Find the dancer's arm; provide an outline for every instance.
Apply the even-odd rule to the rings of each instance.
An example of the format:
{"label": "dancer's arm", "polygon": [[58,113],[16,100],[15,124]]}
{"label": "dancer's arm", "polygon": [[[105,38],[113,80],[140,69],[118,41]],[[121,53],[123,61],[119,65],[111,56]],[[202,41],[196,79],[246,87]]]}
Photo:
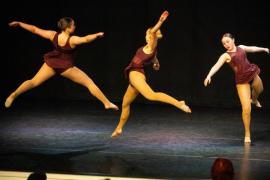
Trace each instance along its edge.
{"label": "dancer's arm", "polygon": [[269,53],[269,48],[258,47],[256,46],[250,46],[240,45],[238,46],[247,52],[253,53],[254,52],[264,52]]}
{"label": "dancer's arm", "polygon": [[163,23],[167,18],[169,14],[169,12],[168,11],[164,11],[160,17],[158,22],[155,24],[153,28],[151,28],[150,32],[152,33],[156,33],[160,28]]}
{"label": "dancer's arm", "polygon": [[82,37],[76,36],[72,36],[70,39],[70,43],[72,47],[74,47],[81,44],[88,43],[93,41],[97,38],[105,36],[104,35],[104,33],[102,32],[98,32],[100,33],[90,34]]}
{"label": "dancer's arm", "polygon": [[37,27],[33,25],[17,21],[12,21],[14,22],[9,23],[9,26],[14,27],[20,27],[30,32],[38,35],[46,39],[48,39],[52,41],[54,36],[56,32],[56,31],[49,30],[45,30]]}
{"label": "dancer's arm", "polygon": [[216,63],[211,69],[204,81],[204,85],[206,86],[211,83],[211,78],[222,66],[226,61],[230,60],[230,56],[226,53],[222,54]]}
{"label": "dancer's arm", "polygon": [[156,39],[157,38],[152,38],[155,37],[157,32],[160,28],[163,23],[167,18],[169,14],[168,11],[164,11],[160,17],[158,22],[156,23],[154,27],[150,28],[149,32],[150,36],[149,40],[147,44],[148,44],[148,47],[151,53],[155,48],[157,44]]}

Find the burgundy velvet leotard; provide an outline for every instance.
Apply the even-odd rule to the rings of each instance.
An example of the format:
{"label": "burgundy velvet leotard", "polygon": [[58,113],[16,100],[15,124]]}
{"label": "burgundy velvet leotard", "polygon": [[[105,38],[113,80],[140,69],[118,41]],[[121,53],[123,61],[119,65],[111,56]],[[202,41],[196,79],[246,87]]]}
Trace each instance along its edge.
{"label": "burgundy velvet leotard", "polygon": [[242,49],[239,47],[238,46],[236,52],[226,52],[230,55],[231,59],[231,62],[230,60],[229,64],[235,73],[235,78],[236,84],[241,84],[248,83],[254,79],[254,77],[260,73],[260,71],[259,67],[255,64],[250,63],[246,56],[246,52]]}
{"label": "burgundy velvet leotard", "polygon": [[67,40],[66,44],[63,46],[59,46],[58,43],[58,39],[59,33],[56,33],[53,39],[53,42],[54,50],[45,54],[44,56],[44,60],[47,65],[54,69],[57,73],[61,73],[70,68],[74,66],[74,48],[70,48],[70,42],[69,44],[70,36]]}
{"label": "burgundy velvet leotard", "polygon": [[144,74],[144,70],[145,66],[150,65],[152,61],[156,54],[156,50],[154,51],[150,54],[146,54],[143,50],[144,45],[143,47],[140,47],[136,52],[136,53],[133,58],[129,65],[125,68],[124,73],[126,78],[130,77],[129,76],[129,72],[132,71],[136,71],[140,72]]}

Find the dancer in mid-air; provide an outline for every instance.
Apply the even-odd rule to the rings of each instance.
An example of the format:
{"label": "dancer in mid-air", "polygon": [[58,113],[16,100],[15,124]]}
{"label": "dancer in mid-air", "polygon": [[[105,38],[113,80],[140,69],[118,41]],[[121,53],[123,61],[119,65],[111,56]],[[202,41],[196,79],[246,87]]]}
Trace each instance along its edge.
{"label": "dancer in mid-air", "polygon": [[156,56],[158,40],[162,38],[162,34],[161,33],[160,28],[163,23],[167,18],[169,14],[167,11],[163,12],[158,21],[153,27],[147,29],[145,39],[146,37],[146,44],[138,49],[135,55],[129,65],[125,69],[125,75],[129,80],[129,84],[127,89],[123,98],[122,107],[122,111],[119,123],[114,131],[110,137],[115,138],[122,134],[123,128],[129,116],[130,110],[130,104],[134,101],[136,97],[139,93],[143,95],[146,99],[153,101],[158,101],[170,104],[187,113],[191,113],[191,109],[186,105],[184,101],[179,101],[168,95],[161,92],[154,92],[148,84],[147,85],[146,78],[144,72],[144,67],[152,63],[153,63],[153,70],[159,70],[160,66],[159,62]]}
{"label": "dancer in mid-air", "polygon": [[101,91],[95,84],[90,77],[81,70],[78,67],[74,66],[74,51],[75,47],[81,44],[87,43],[91,42],[97,38],[103,37],[104,33],[102,32],[87,35],[82,37],[76,36],[72,36],[75,30],[75,23],[73,19],[68,17],[63,17],[58,22],[58,27],[61,32],[59,33],[55,31],[49,30],[45,30],[32,25],[17,21],[10,22],[8,26],[15,27],[20,27],[24,29],[51,41],[53,42],[54,50],[45,54],[44,57],[44,63],[40,69],[35,76],[31,79],[24,82],[13,92],[9,96],[6,100],[5,105],[6,109],[10,107],[15,99],[21,94],[33,88],[38,86],[56,74],[58,74],[75,82],[86,87],[90,92],[94,96],[101,101],[106,109],[113,109],[118,110],[118,107],[107,99],[106,97]]}
{"label": "dancer in mid-air", "polygon": [[204,81],[204,85],[206,86],[211,83],[211,79],[214,74],[220,69],[225,62],[229,64],[233,70],[235,74],[235,78],[237,91],[239,96],[242,108],[242,117],[244,125],[245,132],[245,136],[244,143],[251,143],[250,125],[251,117],[251,103],[260,108],[261,108],[261,104],[258,100],[259,95],[263,90],[263,84],[261,79],[259,76],[260,70],[258,66],[250,63],[246,56],[246,53],[260,52],[264,52],[269,53],[269,49],[260,47],[252,46],[248,46],[242,45],[236,46],[234,37],[229,33],[225,33],[222,37],[221,41],[226,50],[226,52],[221,55],[215,65],[211,69]]}

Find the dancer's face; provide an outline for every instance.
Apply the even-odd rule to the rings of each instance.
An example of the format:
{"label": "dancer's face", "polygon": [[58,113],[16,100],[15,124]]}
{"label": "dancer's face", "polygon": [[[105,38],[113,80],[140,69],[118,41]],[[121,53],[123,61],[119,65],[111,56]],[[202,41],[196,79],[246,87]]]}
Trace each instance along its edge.
{"label": "dancer's face", "polygon": [[222,43],[226,50],[227,49],[229,51],[234,50],[232,49],[236,46],[235,45],[234,39],[233,39],[229,37],[223,37],[221,41],[222,41]]}

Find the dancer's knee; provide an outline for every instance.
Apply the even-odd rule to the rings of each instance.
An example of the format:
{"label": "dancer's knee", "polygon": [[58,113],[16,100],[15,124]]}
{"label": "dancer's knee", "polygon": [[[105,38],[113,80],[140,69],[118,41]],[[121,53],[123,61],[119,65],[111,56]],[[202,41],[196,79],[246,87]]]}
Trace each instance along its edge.
{"label": "dancer's knee", "polygon": [[131,103],[125,102],[123,102],[122,105],[122,109],[124,109],[129,108],[130,104]]}
{"label": "dancer's knee", "polygon": [[251,112],[251,106],[244,106],[243,105],[242,110],[243,115],[249,115]]}
{"label": "dancer's knee", "polygon": [[255,91],[256,94],[258,94],[262,93],[263,89],[264,90],[262,86],[260,87],[252,87],[253,91]]}
{"label": "dancer's knee", "polygon": [[257,93],[255,94],[259,94],[262,93],[264,89],[263,84],[258,84],[260,85],[252,85],[252,89]]}
{"label": "dancer's knee", "polygon": [[148,100],[153,101],[157,101],[158,97],[157,99],[157,93],[156,92],[152,92],[150,93],[146,93],[142,95]]}
{"label": "dancer's knee", "polygon": [[131,103],[135,100],[136,95],[134,94],[126,93],[123,98],[122,105],[122,109],[124,109],[129,108]]}

